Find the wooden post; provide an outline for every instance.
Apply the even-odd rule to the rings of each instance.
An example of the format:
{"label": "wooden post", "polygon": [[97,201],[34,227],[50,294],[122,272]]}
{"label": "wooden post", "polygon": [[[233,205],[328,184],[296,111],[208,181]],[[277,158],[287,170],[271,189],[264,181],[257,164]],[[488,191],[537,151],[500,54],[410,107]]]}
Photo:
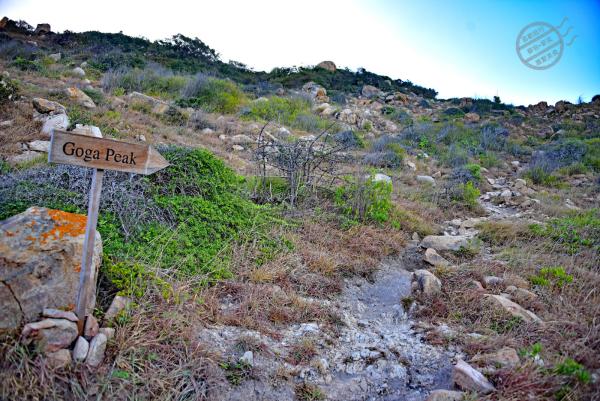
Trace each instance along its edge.
{"label": "wooden post", "polygon": [[100,199],[104,170],[100,169],[94,169],[89,197],[88,210],[85,237],[83,246],[79,285],[76,308],[76,314],[78,318],[78,327],[80,336],[83,332],[86,314],[86,308],[89,302],[91,287],[95,278],[93,266],[93,258]]}

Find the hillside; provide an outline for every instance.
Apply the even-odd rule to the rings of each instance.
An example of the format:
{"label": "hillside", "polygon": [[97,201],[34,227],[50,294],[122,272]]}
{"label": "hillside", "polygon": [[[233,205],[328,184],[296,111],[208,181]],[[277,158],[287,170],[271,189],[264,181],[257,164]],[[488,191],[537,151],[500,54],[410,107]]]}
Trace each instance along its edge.
{"label": "hillside", "polygon": [[[498,99],[438,99],[436,90],[366,71],[339,68],[330,60],[311,66],[252,71],[240,62],[223,63],[217,52],[199,39],[176,35],[162,42],[98,32],[54,32],[44,24],[34,27],[4,18],[0,23],[0,150],[1,288],[0,399],[321,400],[585,400],[600,399],[600,294],[600,95],[588,102],[512,106]],[[46,163],[50,137],[53,128],[154,146],[172,165],[148,177],[106,171],[98,227],[103,247],[96,255],[99,268],[94,316],[99,328],[80,343],[104,335],[105,345],[94,364],[75,358],[77,346],[68,340],[60,350],[47,348],[56,327],[30,326],[42,313],[25,308],[25,281],[39,286],[50,274],[48,264],[71,258],[72,244],[60,251],[43,243],[39,252],[53,252],[44,260],[27,246],[15,247],[15,233],[23,231],[22,245],[40,225],[53,224],[45,215],[69,219],[69,232],[79,232],[91,179],[90,169]],[[63,310],[43,314],[48,320],[67,320]],[[33,330],[38,340],[25,341]],[[22,262],[22,253],[36,262]]]}

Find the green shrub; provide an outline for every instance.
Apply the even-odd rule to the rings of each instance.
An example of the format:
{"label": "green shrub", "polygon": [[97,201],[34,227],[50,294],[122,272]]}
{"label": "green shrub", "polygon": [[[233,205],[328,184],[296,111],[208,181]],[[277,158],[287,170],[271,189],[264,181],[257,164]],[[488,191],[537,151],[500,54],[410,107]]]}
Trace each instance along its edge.
{"label": "green shrub", "polygon": [[561,266],[554,267],[545,267],[541,268],[538,274],[530,277],[530,281],[535,285],[542,286],[552,286],[563,287],[564,285],[573,281],[573,276],[566,273],[565,268]]}
{"label": "green shrub", "polygon": [[482,179],[481,172],[481,166],[477,164],[472,163],[468,163],[465,167],[478,182]]}
{"label": "green shrub", "polygon": [[311,103],[308,99],[300,97],[278,97],[274,96],[267,99],[255,101],[250,104],[247,111],[243,115],[244,118],[253,120],[264,121],[270,121],[290,127],[311,132],[317,132],[328,128],[332,123],[311,113]]}
{"label": "green shrub", "polygon": [[482,167],[489,169],[494,167],[498,167],[502,164],[501,163],[496,153],[491,151],[487,151],[479,156],[479,160]]}
{"label": "green shrub", "polygon": [[19,89],[18,83],[16,81],[4,76],[0,77],[0,104],[10,101],[14,100],[18,97]]}
{"label": "green shrub", "polygon": [[101,105],[105,103],[105,98],[102,92],[98,90],[91,88],[84,88],[82,91],[92,99],[96,105]]}
{"label": "green shrub", "polygon": [[534,184],[552,187],[558,185],[559,181],[558,177],[554,176],[547,172],[544,168],[540,167],[533,167],[528,170],[524,175],[527,179],[531,180]]}
{"label": "green shrub", "polygon": [[384,181],[374,181],[372,176],[365,179],[353,179],[347,178],[345,185],[338,187],[335,193],[335,202],[345,215],[356,221],[369,221],[382,223],[388,221],[392,207],[391,197],[392,191],[392,184]]}
{"label": "green shrub", "polygon": [[11,63],[13,67],[17,68],[23,71],[37,71],[41,70],[41,66],[37,63],[33,61],[23,58],[19,56]]}
{"label": "green shrub", "polygon": [[386,145],[386,148],[394,153],[397,157],[398,162],[400,165],[406,156],[406,151],[399,143],[391,142]]}
{"label": "green shrub", "polygon": [[557,374],[568,376],[574,378],[582,383],[589,383],[591,380],[591,376],[590,372],[585,369],[585,367],[569,357],[562,362],[560,364],[556,365],[553,371]]}
{"label": "green shrub", "polygon": [[206,78],[192,90],[188,90],[187,97],[178,100],[179,105],[185,107],[192,107],[201,108],[209,112],[226,113],[234,113],[238,111],[241,106],[247,102],[247,98],[243,91],[233,81],[214,78]]}
{"label": "green shrub", "polygon": [[480,191],[470,180],[465,184],[459,184],[458,190],[453,192],[453,201],[463,205],[470,209],[474,209],[478,204],[477,200],[480,195]]}
{"label": "green shrub", "polygon": [[166,69],[155,65],[142,69],[137,68],[129,69],[119,69],[106,72],[102,78],[102,86],[106,92],[111,92],[117,96],[121,96],[127,92],[131,92],[135,91],[142,92],[151,96],[162,98],[171,99],[177,98],[182,90],[188,82],[189,78],[179,75],[174,75],[172,71]]}

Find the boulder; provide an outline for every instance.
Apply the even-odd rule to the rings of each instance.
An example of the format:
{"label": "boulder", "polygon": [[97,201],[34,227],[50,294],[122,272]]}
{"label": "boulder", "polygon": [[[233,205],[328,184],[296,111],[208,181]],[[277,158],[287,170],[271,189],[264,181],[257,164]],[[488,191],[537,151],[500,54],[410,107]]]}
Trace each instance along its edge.
{"label": "boulder", "polygon": [[445,390],[434,390],[428,396],[425,401],[459,401],[463,400],[464,393],[459,391]]}
{"label": "boulder", "polygon": [[[74,308],[79,282],[82,248],[85,234],[86,216],[38,207],[31,207],[22,213],[0,222],[0,253],[2,260],[0,267],[0,328],[16,328],[21,322],[35,319],[47,308],[70,310]],[[97,233],[93,258],[93,271],[95,276],[101,261],[102,243],[99,232]],[[92,311],[95,304],[95,297],[91,296],[87,308],[88,313]],[[91,293],[95,294],[95,283]],[[97,281],[93,277],[92,284]]]}
{"label": "boulder", "polygon": [[471,363],[483,367],[490,367],[493,369],[498,368],[511,367],[515,367],[520,364],[520,360],[516,350],[510,347],[504,347],[491,353],[476,355],[471,359]]}
{"label": "boulder", "polygon": [[463,248],[468,246],[469,242],[469,237],[465,235],[450,236],[438,235],[429,235],[424,238],[421,242],[420,246],[424,248],[432,248],[438,251],[457,251]]}
{"label": "boulder", "polygon": [[34,342],[39,350],[45,353],[52,352],[69,347],[78,336],[78,329],[76,323],[65,319],[44,319],[42,321],[25,325],[22,332],[22,338],[24,342],[29,343]]}
{"label": "boulder", "polygon": [[439,255],[435,249],[431,248],[427,248],[424,254],[423,260],[428,263],[434,266],[446,267],[450,266],[450,262],[449,262],[444,258],[440,255]]}
{"label": "boulder", "polygon": [[382,91],[376,87],[371,85],[364,85],[361,90],[361,95],[368,98],[377,97],[381,95]]}
{"label": "boulder", "polygon": [[63,368],[71,364],[71,352],[67,349],[61,349],[55,352],[51,352],[46,355],[47,361],[50,367],[57,369],[58,368]]}
{"label": "boulder", "polygon": [[75,344],[75,346],[73,350],[73,360],[77,362],[82,362],[85,360],[89,350],[89,343],[85,338],[80,336],[77,340]]}
{"label": "boulder", "polygon": [[82,67],[76,67],[72,69],[72,74],[78,77],[84,77],[86,74]]}
{"label": "boulder", "polygon": [[40,133],[50,136],[54,129],[65,130],[69,127],[69,117],[65,114],[56,114],[52,115],[45,119]]}
{"label": "boulder", "polygon": [[73,87],[65,88],[65,94],[73,101],[79,105],[91,109],[96,107],[94,101],[86,94],[81,90],[77,88]]}
{"label": "boulder", "polygon": [[96,367],[100,365],[103,359],[107,344],[107,338],[104,334],[100,333],[94,337],[90,343],[89,348],[85,362],[88,365],[92,367]]}
{"label": "boulder", "polygon": [[385,182],[391,184],[392,184],[392,178],[389,176],[385,174],[380,173],[376,173],[372,178],[372,181],[375,182]]}
{"label": "boulder", "polygon": [[41,98],[35,98],[32,100],[32,104],[36,110],[40,113],[45,114],[66,114],[66,108],[60,103]]}
{"label": "boulder", "polygon": [[470,112],[464,115],[464,120],[467,122],[472,123],[480,121],[480,117],[479,114]]}
{"label": "boulder", "polygon": [[254,139],[250,137],[247,135],[242,134],[238,134],[231,137],[231,142],[236,145],[241,145],[250,144],[254,143]]}
{"label": "boulder", "polygon": [[40,23],[42,24],[38,24],[35,29],[34,34],[38,35],[42,35],[47,34],[52,32],[51,29],[51,25],[47,23]]}
{"label": "boulder", "polygon": [[50,141],[35,140],[30,142],[26,144],[27,149],[32,151],[48,153],[50,146]]}
{"label": "boulder", "polygon": [[320,85],[311,81],[304,84],[302,88],[302,91],[310,94],[313,99],[319,102],[327,102],[330,100],[327,96],[327,91]]}
{"label": "boulder", "polygon": [[137,92],[131,92],[127,97],[130,103],[139,103],[148,105],[151,109],[152,113],[156,114],[161,115],[165,113],[169,110],[170,106],[168,103],[163,101],[141,93]]}
{"label": "boulder", "polygon": [[414,272],[414,277],[417,283],[417,287],[419,291],[426,295],[433,295],[441,290],[441,282],[434,274],[427,270],[421,269]]}
{"label": "boulder", "polygon": [[335,72],[337,68],[334,62],[330,61],[323,61],[318,64],[317,65],[316,67],[322,68],[329,71],[334,72]]}
{"label": "boulder", "polygon": [[55,54],[51,54],[47,57],[49,58],[55,62],[56,62],[60,61],[62,57],[61,53],[53,53]]}
{"label": "boulder", "polygon": [[422,183],[430,184],[431,185],[435,185],[435,180],[433,177],[425,175],[417,175],[416,177],[416,181]]}
{"label": "boulder", "polygon": [[501,295],[490,294],[486,294],[485,297],[488,298],[493,306],[514,316],[522,319],[526,322],[542,323],[542,321],[537,315],[530,311],[522,307],[518,304]]}
{"label": "boulder", "polygon": [[485,394],[489,393],[495,390],[494,386],[478,371],[460,359],[454,367],[452,374],[453,382],[460,388],[467,391],[472,391]]}
{"label": "boulder", "polygon": [[526,289],[517,287],[513,285],[509,285],[511,286],[506,287],[505,292],[509,294],[515,301],[519,303],[524,302],[531,302],[536,300],[538,296],[534,293]]}

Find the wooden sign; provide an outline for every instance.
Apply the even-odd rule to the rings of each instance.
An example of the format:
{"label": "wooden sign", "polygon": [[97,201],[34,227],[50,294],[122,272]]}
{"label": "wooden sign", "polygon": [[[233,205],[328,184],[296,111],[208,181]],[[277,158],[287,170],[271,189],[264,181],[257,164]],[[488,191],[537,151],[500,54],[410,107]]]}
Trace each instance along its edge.
{"label": "wooden sign", "polygon": [[48,158],[49,162],[82,166],[94,169],[89,197],[87,220],[83,249],[78,293],[76,303],[76,312],[78,319],[78,329],[82,335],[86,316],[86,307],[90,298],[91,285],[94,278],[92,267],[93,254],[104,169],[114,170],[147,175],[155,172],[168,166],[170,164],[154,149],[150,145],[136,144],[55,130],[53,130]]}
{"label": "wooden sign", "polygon": [[48,160],[55,163],[68,164],[92,168],[114,170],[147,175],[169,166],[168,162],[154,149],[150,145],[129,143],[115,140],[76,134],[55,130],[52,136]]}

